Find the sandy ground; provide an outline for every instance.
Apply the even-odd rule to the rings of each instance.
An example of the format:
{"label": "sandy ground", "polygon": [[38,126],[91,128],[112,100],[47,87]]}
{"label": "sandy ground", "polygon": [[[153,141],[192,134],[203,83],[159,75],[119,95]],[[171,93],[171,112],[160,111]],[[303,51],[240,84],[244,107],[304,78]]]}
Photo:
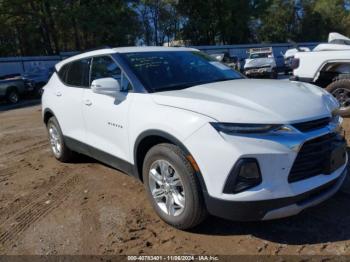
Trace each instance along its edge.
{"label": "sandy ground", "polygon": [[[0,112],[0,254],[184,254],[321,254],[325,255],[344,254],[350,255],[350,194],[343,192],[317,207],[291,218],[267,222],[245,223],[232,222],[212,217],[208,218],[202,225],[190,232],[179,231],[165,224],[156,216],[147,200],[143,185],[136,180],[86,157],[82,157],[74,163],[63,164],[55,160],[51,154],[45,129],[41,121],[40,106],[28,106],[20,109],[13,109]],[[344,126],[350,132],[349,120]]]}

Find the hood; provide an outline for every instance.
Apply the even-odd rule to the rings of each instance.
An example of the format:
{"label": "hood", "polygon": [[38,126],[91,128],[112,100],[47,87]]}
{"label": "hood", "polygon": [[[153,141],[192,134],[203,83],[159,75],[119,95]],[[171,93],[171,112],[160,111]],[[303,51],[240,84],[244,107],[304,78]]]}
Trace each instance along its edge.
{"label": "hood", "polygon": [[246,59],[244,68],[258,67],[271,66],[275,66],[275,61],[273,57],[270,57],[266,58],[262,58],[250,59]]}
{"label": "hood", "polygon": [[156,104],[179,108],[191,111],[208,116],[220,122],[243,123],[256,123],[283,124],[301,121],[305,121],[328,116],[331,116],[331,113],[338,105],[335,99],[328,93],[320,88],[312,85],[299,82],[268,80],[240,79],[195,86],[182,90],[161,92],[152,94],[152,97]]}

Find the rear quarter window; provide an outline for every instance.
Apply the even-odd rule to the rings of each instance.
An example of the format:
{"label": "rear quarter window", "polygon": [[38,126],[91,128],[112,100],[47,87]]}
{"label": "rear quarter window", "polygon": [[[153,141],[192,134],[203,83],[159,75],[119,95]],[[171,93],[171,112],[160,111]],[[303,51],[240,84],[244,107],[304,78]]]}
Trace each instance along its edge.
{"label": "rear quarter window", "polygon": [[61,80],[61,81],[65,83],[66,81],[66,73],[69,66],[69,64],[64,65],[58,72],[58,75]]}
{"label": "rear quarter window", "polygon": [[91,59],[83,59],[75,61],[74,61],[67,64],[62,67],[58,73],[59,76],[62,81],[67,85],[75,87],[88,87],[89,85],[89,79],[90,63]]}

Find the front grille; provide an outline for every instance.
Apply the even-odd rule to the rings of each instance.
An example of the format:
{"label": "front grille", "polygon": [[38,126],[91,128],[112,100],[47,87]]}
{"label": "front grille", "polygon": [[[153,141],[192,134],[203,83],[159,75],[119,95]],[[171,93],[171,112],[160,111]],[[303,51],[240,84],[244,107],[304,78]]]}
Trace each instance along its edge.
{"label": "front grille", "polygon": [[342,138],[338,135],[334,133],[329,133],[329,134],[307,141],[302,147],[299,152],[292,167],[291,171],[288,178],[288,182],[292,183],[298,181],[312,177],[321,174],[325,173],[325,163],[329,162],[331,152],[334,144],[342,140]]}
{"label": "front grille", "polygon": [[323,118],[315,120],[304,122],[293,124],[292,126],[302,132],[306,132],[322,128],[328,125],[331,120],[330,116],[325,118]]}
{"label": "front grille", "polygon": [[266,68],[270,68],[272,66],[269,65],[267,66],[253,67],[251,67],[245,68],[246,71],[260,69]]}

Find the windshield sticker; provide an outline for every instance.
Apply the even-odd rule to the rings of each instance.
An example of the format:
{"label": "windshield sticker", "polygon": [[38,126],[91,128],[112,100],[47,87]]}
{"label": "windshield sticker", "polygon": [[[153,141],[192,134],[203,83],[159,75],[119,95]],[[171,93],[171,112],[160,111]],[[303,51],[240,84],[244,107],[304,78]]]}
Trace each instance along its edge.
{"label": "windshield sticker", "polygon": [[219,62],[213,61],[215,62],[210,62],[210,64],[211,64],[218,68],[222,70],[231,70],[231,68]]}

